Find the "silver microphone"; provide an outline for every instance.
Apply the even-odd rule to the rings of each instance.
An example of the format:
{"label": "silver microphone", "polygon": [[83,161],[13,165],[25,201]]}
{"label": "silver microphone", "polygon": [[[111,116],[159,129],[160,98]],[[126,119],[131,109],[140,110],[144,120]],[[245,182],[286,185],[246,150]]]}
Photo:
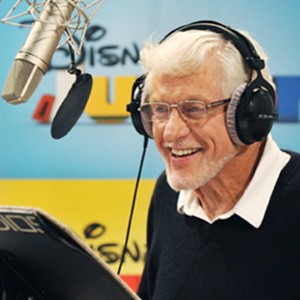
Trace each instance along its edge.
{"label": "silver microphone", "polygon": [[65,0],[54,0],[50,1],[44,1],[48,4],[44,6],[39,17],[34,24],[23,46],[16,56],[5,83],[2,93],[2,97],[8,102],[13,104],[17,104],[25,102],[29,99],[37,87],[43,76],[47,72],[51,60],[63,33],[66,28],[66,24],[71,17],[74,6]]}

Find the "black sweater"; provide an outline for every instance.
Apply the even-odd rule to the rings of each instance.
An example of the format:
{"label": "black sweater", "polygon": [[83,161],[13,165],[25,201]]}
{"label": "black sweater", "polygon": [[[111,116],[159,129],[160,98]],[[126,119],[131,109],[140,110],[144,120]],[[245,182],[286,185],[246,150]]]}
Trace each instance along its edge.
{"label": "black sweater", "polygon": [[138,293],[143,300],[151,299],[156,300],[221,299],[240,300],[253,299],[257,300],[266,299],[278,299],[283,300],[300,299],[300,155],[291,152],[292,157],[287,165],[281,173],[270,200],[262,225],[257,229],[236,215],[226,220],[219,220],[211,224],[197,218],[179,214],[177,210],[177,203],[178,195],[168,186],[164,172],[159,178],[153,195],[149,212],[147,241],[148,245],[148,254],[144,272]]}

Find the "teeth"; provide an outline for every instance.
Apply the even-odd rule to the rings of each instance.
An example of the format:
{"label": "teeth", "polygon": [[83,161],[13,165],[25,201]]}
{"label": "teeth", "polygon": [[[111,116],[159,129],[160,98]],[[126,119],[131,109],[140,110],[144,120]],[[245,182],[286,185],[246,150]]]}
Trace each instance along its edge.
{"label": "teeth", "polygon": [[183,149],[181,150],[171,149],[172,154],[176,156],[183,156],[192,154],[200,150],[200,148],[196,148],[192,149]]}

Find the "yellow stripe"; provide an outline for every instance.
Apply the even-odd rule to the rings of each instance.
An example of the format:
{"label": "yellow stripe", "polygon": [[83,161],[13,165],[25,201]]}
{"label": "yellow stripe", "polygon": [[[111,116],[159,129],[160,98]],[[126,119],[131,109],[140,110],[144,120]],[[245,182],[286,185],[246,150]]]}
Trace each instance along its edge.
{"label": "yellow stripe", "polygon": [[[0,200],[1,205],[15,205],[36,207],[45,211],[68,226],[82,238],[87,245],[91,246],[116,272],[118,265],[120,256],[125,237],[135,183],[135,180],[22,180],[0,180]],[[137,200],[130,238],[129,249],[131,254],[127,256],[126,262],[123,268],[123,274],[140,274],[143,267],[146,243],[145,241],[147,212],[155,181],[156,180],[141,180]]]}

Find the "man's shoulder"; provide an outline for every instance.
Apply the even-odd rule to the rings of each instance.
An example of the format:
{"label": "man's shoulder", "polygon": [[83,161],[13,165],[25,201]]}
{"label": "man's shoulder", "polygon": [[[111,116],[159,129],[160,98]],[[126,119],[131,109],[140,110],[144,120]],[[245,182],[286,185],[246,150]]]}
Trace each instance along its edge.
{"label": "man's shoulder", "polygon": [[295,174],[300,176],[300,153],[288,150],[281,150],[284,152],[288,153],[291,157],[289,161],[284,169],[285,170],[291,172],[295,172]]}
{"label": "man's shoulder", "polygon": [[287,150],[281,150],[287,153],[291,156],[289,161],[283,169],[279,177],[277,184],[280,188],[281,189],[295,190],[299,192],[300,192],[300,153],[295,152]]}

